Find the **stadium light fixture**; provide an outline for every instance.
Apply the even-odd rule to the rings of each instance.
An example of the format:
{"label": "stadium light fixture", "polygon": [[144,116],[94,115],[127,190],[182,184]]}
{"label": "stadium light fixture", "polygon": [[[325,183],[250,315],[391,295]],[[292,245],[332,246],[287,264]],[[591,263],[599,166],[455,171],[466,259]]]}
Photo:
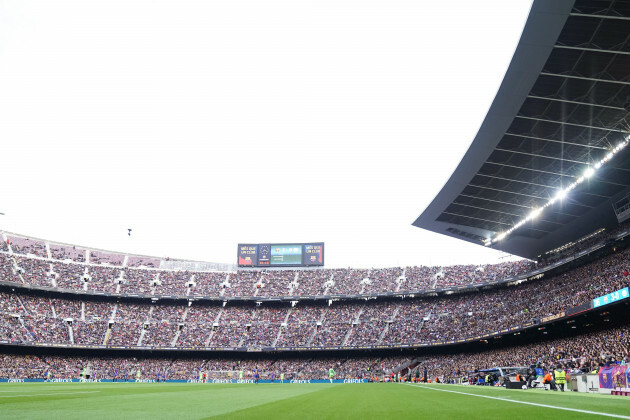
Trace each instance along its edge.
{"label": "stadium light fixture", "polygon": [[540,216],[540,213],[541,215],[543,209],[541,208],[536,208],[530,213],[529,218],[531,220],[533,220]]}
{"label": "stadium light fixture", "polygon": [[555,196],[555,201],[559,201],[564,199],[568,193],[568,191],[564,189],[560,189]]}
{"label": "stadium light fixture", "polygon": [[499,233],[493,238],[488,238],[484,240],[484,245],[489,246],[504,239],[514,231],[522,226],[526,223],[539,217],[545,208],[549,207],[555,203],[564,199],[568,194],[572,190],[594,175],[596,171],[612,159],[618,153],[626,147],[630,142],[630,133],[623,141],[613,148],[600,160],[587,168],[582,175],[576,178],[574,182],[562,189],[559,189],[555,195],[541,207],[535,208],[530,211],[525,218],[522,219],[509,229]]}

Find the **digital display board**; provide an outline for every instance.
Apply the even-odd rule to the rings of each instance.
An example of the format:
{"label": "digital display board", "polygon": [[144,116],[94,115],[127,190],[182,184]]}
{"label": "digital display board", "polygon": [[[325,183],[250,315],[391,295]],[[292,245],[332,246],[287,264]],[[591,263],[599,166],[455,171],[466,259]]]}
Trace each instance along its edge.
{"label": "digital display board", "polygon": [[294,266],[298,265],[302,265],[302,244],[283,244],[279,245],[275,245],[271,246],[271,266],[280,265],[290,265]]}
{"label": "digital display board", "polygon": [[269,244],[260,244],[258,247],[258,266],[266,266],[270,265],[271,255],[271,245]]}
{"label": "digital display board", "polygon": [[304,244],[303,253],[303,265],[312,265],[316,266],[319,265],[323,265],[324,260],[323,257],[323,243],[317,243],[313,244]]}
{"label": "digital display board", "polygon": [[254,244],[238,244],[238,266],[258,266],[258,261],[257,257],[258,253],[258,245]]}
{"label": "digital display board", "polygon": [[629,288],[627,287],[622,289],[621,289],[603,296],[593,299],[592,303],[594,308],[602,306],[624,299],[628,298],[630,294]]}
{"label": "digital display board", "polygon": [[238,244],[238,267],[282,267],[317,266],[324,266],[324,243],[320,242],[316,243],[260,244]]}

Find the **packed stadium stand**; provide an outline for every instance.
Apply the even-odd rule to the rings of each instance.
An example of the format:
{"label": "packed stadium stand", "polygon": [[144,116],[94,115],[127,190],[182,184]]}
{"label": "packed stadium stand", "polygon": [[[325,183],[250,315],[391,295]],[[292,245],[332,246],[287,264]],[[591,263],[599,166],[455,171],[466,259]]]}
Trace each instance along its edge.
{"label": "packed stadium stand", "polygon": [[[589,243],[582,258],[570,257],[547,266],[537,266],[526,261],[481,266],[415,267],[380,269],[243,270],[213,274],[145,268],[121,268],[7,253],[2,253],[0,307],[3,317],[14,319],[0,335],[0,340],[16,344],[83,346],[141,348],[266,349],[391,347],[464,342],[474,337],[487,336],[497,331],[511,331],[540,323],[545,318],[590,304],[595,298],[627,287],[630,249],[624,247],[629,227],[621,224],[617,230],[599,237],[603,242],[618,238],[613,244]],[[310,279],[327,279],[320,289],[322,294],[307,297],[280,294],[290,290],[290,283],[301,278],[303,272]],[[219,284],[209,289],[218,292],[215,296],[196,295],[190,288],[192,279],[204,277]],[[364,292],[373,271],[375,280],[390,285],[379,292]],[[261,284],[287,284],[271,293],[258,296]]]}
{"label": "packed stadium stand", "polygon": [[33,238],[10,232],[0,232],[0,378],[76,378],[81,370],[92,378],[205,380],[236,379],[242,370],[249,379],[257,367],[265,378],[285,374],[292,379],[326,378],[326,371],[333,365],[341,378],[382,378],[397,373],[411,375],[426,369],[435,380],[450,382],[491,366],[540,366],[548,370],[560,363],[569,372],[590,372],[611,364],[629,362],[630,224],[630,154],[626,148],[630,140],[627,122],[630,112],[630,45],[627,28],[630,12],[618,2],[536,0],[502,85],[472,145],[443,189],[413,225],[525,258],[498,264],[438,266],[262,269],[249,269],[127,254]]}

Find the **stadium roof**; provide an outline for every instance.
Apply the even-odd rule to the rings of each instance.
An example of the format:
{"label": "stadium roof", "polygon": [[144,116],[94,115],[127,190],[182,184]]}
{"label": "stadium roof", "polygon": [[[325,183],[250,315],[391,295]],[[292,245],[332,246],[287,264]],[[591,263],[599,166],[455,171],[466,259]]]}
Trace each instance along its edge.
{"label": "stadium roof", "polygon": [[[488,113],[469,149],[447,183],[412,225],[482,245],[494,239],[491,246],[522,257],[535,258],[542,253],[588,234],[599,228],[612,226],[618,223],[611,203],[628,193],[630,185],[630,148],[617,147],[627,144],[630,112],[630,2],[616,0],[535,0],[514,56]],[[582,182],[569,192],[565,190],[577,180]],[[530,214],[540,208],[536,218]],[[613,158],[606,157],[617,148]],[[602,159],[608,161],[598,168]]]}

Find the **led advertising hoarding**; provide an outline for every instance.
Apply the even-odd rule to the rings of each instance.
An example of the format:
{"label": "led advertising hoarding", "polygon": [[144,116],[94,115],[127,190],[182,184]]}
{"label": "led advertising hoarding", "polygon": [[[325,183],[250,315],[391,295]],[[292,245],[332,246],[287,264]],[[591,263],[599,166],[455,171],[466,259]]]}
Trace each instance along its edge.
{"label": "led advertising hoarding", "polygon": [[622,289],[621,289],[599,297],[592,300],[593,308],[597,308],[629,297],[629,288],[627,287]]}

